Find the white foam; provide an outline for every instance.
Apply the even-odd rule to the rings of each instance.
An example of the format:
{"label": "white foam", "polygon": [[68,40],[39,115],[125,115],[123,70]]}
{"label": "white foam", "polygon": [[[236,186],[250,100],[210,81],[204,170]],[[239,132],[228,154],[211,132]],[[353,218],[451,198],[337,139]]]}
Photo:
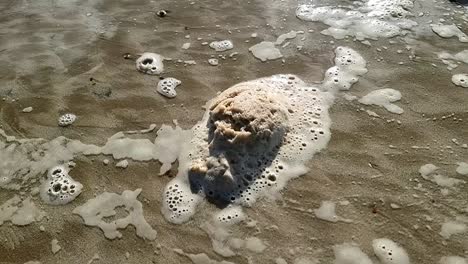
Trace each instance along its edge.
{"label": "white foam", "polygon": [[58,125],[63,127],[68,126],[72,124],[76,121],[77,116],[71,113],[67,113],[59,117],[58,121]]}
{"label": "white foam", "polygon": [[82,184],[74,180],[69,174],[69,169],[64,166],[57,166],[50,169],[48,173],[48,178],[41,184],[40,191],[40,195],[43,201],[48,204],[55,205],[64,205],[73,201],[76,197],[80,195],[83,187]]}
{"label": "white foam", "polygon": [[[198,204],[205,198],[217,203],[247,206],[252,206],[259,197],[275,197],[288,181],[307,172],[306,162],[327,145],[330,138],[330,121],[327,110],[333,102],[335,90],[331,86],[326,93],[319,88],[308,86],[295,75],[275,75],[238,84],[223,92],[207,104],[209,106],[202,120],[192,128],[192,140],[181,149],[179,159],[179,174],[165,188],[162,211],[168,221],[175,223],[182,223],[189,220],[196,210]],[[366,72],[365,62],[359,54],[347,47],[338,47],[336,62],[344,74],[355,77],[348,86],[357,81],[358,77]],[[235,108],[236,116],[225,118],[230,115]]]}
{"label": "white foam", "polygon": [[383,264],[409,264],[410,262],[409,257],[404,248],[401,247],[393,241],[389,239],[385,238],[380,238],[382,239],[377,239],[373,240],[372,244],[374,253]]}
{"label": "white foam", "polygon": [[292,39],[296,38],[298,34],[302,34],[305,32],[301,31],[295,31],[293,30],[289,32],[281,35],[278,37],[275,43],[275,45],[280,45],[284,43],[284,41],[289,40],[287,39]]}
{"label": "white foam", "polygon": [[118,162],[117,162],[115,166],[118,168],[122,168],[123,169],[127,168],[129,164],[128,160],[124,159],[125,160],[122,160]]}
{"label": "white foam", "polygon": [[335,254],[335,260],[334,264],[373,264],[373,263],[369,257],[357,246],[345,243],[343,244],[333,246],[334,256]]}
{"label": "white foam", "polygon": [[328,201],[323,201],[318,209],[314,209],[314,212],[317,218],[327,221],[332,222],[344,221],[345,222],[351,222],[351,220],[343,218],[337,215],[335,209],[336,211],[336,205],[334,202]]}
{"label": "white foam", "polygon": [[232,49],[234,48],[232,41],[228,40],[223,40],[221,41],[214,41],[209,44],[209,47],[215,50],[216,51],[220,52]]}
{"label": "white foam", "polygon": [[459,41],[462,42],[468,42],[468,36],[464,33],[454,24],[449,25],[437,24],[431,24],[431,27],[434,32],[441,37],[444,38],[458,37]]}
{"label": "white foam", "polygon": [[144,52],[136,61],[136,67],[138,71],[148,74],[152,75],[156,75],[161,74],[164,70],[163,59],[165,59],[161,55],[154,53]]}
{"label": "white foam", "polygon": [[46,214],[38,208],[30,198],[26,198],[23,202],[18,196],[14,196],[14,197],[6,201],[4,204],[0,205],[0,227],[5,221],[10,221],[13,225],[22,226],[28,225],[32,223],[37,221],[41,221]]}
{"label": "white foam", "polygon": [[208,59],[208,63],[213,66],[217,66],[219,63],[218,59],[210,58],[212,59]]}
{"label": "white foam", "polygon": [[456,167],[456,172],[461,175],[468,175],[468,163],[464,162],[461,162],[457,163],[458,165],[457,169]]}
{"label": "white foam", "polygon": [[454,235],[465,233],[468,230],[466,224],[458,221],[449,221],[442,224],[441,230],[439,234],[446,239],[450,239],[451,236]]}
{"label": "white foam", "polygon": [[178,127],[173,128],[167,125],[162,125],[160,129],[157,132],[157,138],[152,142],[148,139],[134,139],[126,137],[124,133],[120,132],[110,137],[104,146],[88,145],[76,140],[72,141],[67,144],[67,149],[73,153],[81,153],[85,155],[97,155],[101,154],[108,155],[112,155],[116,159],[121,159],[130,158],[136,161],[140,161],[159,160],[162,164],[160,171],[160,174],[164,174],[171,168],[171,164],[178,158],[184,142],[190,139],[191,131],[186,131]]}
{"label": "white foam", "polygon": [[203,253],[195,254],[189,254],[180,249],[173,249],[173,251],[180,255],[183,255],[187,257],[191,260],[193,264],[235,264],[235,263],[223,260],[222,261],[218,261],[210,258],[207,254]]}
{"label": "white foam", "polygon": [[250,237],[245,239],[245,246],[248,250],[256,253],[260,253],[264,251],[266,249],[266,245],[263,242],[263,241],[256,237]]}
{"label": "white foam", "polygon": [[[155,240],[157,233],[147,222],[144,217],[142,204],[138,201],[137,197],[141,193],[141,189],[134,190],[136,191],[125,190],[121,195],[114,193],[105,192],[89,200],[84,204],[75,208],[72,213],[80,215],[83,219],[86,226],[97,226],[103,231],[106,238],[113,239],[122,237],[122,234],[117,229],[125,229],[128,225],[132,225],[135,227],[137,236],[150,240]],[[120,207],[124,207],[127,214],[127,216],[109,222],[103,218],[116,215],[116,208]]]}
{"label": "white foam", "polygon": [[398,114],[402,114],[404,111],[402,108],[392,103],[400,100],[402,96],[400,92],[396,90],[387,88],[385,89],[381,89],[373,91],[369,93],[360,99],[359,102],[366,105],[375,105],[383,107],[388,111],[392,113]]}
{"label": "white foam", "polygon": [[438,58],[445,64],[447,65],[447,69],[450,70],[457,68],[459,63],[463,63],[468,64],[468,50],[464,50],[455,54],[451,54],[447,52],[441,52],[437,53]]}
{"label": "white foam", "polygon": [[157,87],[157,92],[164,96],[168,98],[173,98],[177,96],[176,87],[181,84],[181,81],[175,78],[169,77],[170,78],[166,78],[159,81]]}
{"label": "white foam", "polygon": [[452,76],[452,81],[455,85],[460,86],[464,88],[468,88],[468,74],[456,74]]}
{"label": "white foam", "polygon": [[239,223],[239,222],[243,221],[247,218],[246,217],[242,210],[242,207],[238,206],[229,206],[220,211],[216,214],[214,216],[214,221],[219,225],[224,225],[228,226]]}
{"label": "white foam", "polygon": [[196,194],[192,193],[188,182],[184,182],[183,177],[177,177],[168,183],[164,190],[162,212],[167,220],[173,223],[179,224],[188,221],[193,214],[195,213],[197,205],[202,201],[202,197]]}
{"label": "white foam", "polygon": [[331,67],[326,71],[322,86],[323,89],[335,93],[342,90],[349,90],[353,84],[359,80],[359,76],[361,76],[367,73],[366,62],[359,53],[350,48],[346,47],[339,47],[334,50],[336,55],[334,60],[335,66]]}
{"label": "white foam", "polygon": [[465,258],[457,256],[444,256],[439,260],[438,264],[468,264],[468,260]]}
{"label": "white foam", "polygon": [[25,113],[29,113],[33,111],[33,107],[27,107],[23,109],[22,112]]}
{"label": "white foam", "polygon": [[51,242],[51,250],[53,254],[54,254],[58,253],[61,249],[62,248],[59,244],[59,241],[57,239],[53,239]]}
{"label": "white foam", "polygon": [[411,14],[410,10],[413,6],[413,1],[407,0],[403,1],[399,0],[369,0],[361,6],[357,4],[353,7],[321,6],[313,4],[305,4],[299,5],[296,11],[296,16],[302,20],[307,21],[322,22],[330,27],[321,33],[336,37],[339,39],[344,38],[345,35],[352,36],[359,40],[385,38],[389,38],[406,34],[408,29],[414,27],[418,23],[404,18]]}
{"label": "white foam", "polygon": [[262,60],[260,61],[264,62],[268,60],[275,60],[283,57],[279,49],[275,47],[275,43],[266,41],[263,41],[249,48],[249,50],[256,58]]}
{"label": "white foam", "polygon": [[447,187],[452,188],[456,186],[457,185],[465,183],[465,181],[459,179],[453,178],[437,173],[438,167],[432,164],[427,164],[420,167],[419,171],[420,175],[426,180],[431,181],[442,187]]}

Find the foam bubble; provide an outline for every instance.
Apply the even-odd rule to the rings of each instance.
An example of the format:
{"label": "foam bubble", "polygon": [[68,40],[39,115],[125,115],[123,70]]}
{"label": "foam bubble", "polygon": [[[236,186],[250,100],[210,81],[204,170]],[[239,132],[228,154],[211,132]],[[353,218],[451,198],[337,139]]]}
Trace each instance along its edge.
{"label": "foam bubble", "polygon": [[213,66],[217,66],[219,63],[218,59],[210,58],[212,59],[208,59],[208,63]]}
{"label": "foam bubble", "polygon": [[427,164],[420,167],[419,171],[420,175],[426,180],[431,181],[442,187],[446,187],[453,188],[457,185],[465,183],[465,181],[454,178],[449,177],[436,172],[438,168],[434,165],[432,164]]}
{"label": "foam bubble", "polygon": [[76,121],[77,116],[71,113],[67,113],[59,117],[58,121],[58,125],[63,127],[68,126],[72,124]]}
{"label": "foam bubble", "polygon": [[323,81],[322,88],[328,91],[336,92],[342,90],[349,90],[353,84],[359,80],[359,76],[361,76],[367,73],[366,62],[359,53],[350,48],[344,47],[339,47],[335,49],[335,65],[327,70]]}
{"label": "foam bubble", "polygon": [[[138,201],[137,197],[141,193],[141,189],[134,190],[136,191],[125,190],[121,195],[114,193],[105,192],[89,200],[84,204],[75,208],[72,213],[80,215],[83,219],[86,225],[99,227],[103,231],[106,238],[113,239],[122,237],[122,234],[117,230],[126,228],[129,224],[135,227],[137,236],[150,240],[155,240],[157,233],[146,221],[143,214],[143,205]],[[124,207],[128,215],[110,222],[103,219],[116,215],[116,207]]]}
{"label": "foam bubble", "polygon": [[409,258],[404,248],[401,247],[393,241],[389,239],[385,238],[380,238],[382,239],[377,239],[373,240],[372,244],[374,253],[383,264],[409,264],[410,262]]}
{"label": "foam bubble", "polygon": [[459,41],[462,42],[468,42],[468,36],[464,33],[454,24],[449,25],[437,24],[431,24],[431,27],[434,32],[441,37],[444,38],[458,37]]}
{"label": "foam bubble", "polygon": [[136,67],[138,71],[148,74],[153,75],[161,74],[164,70],[163,60],[163,56],[159,55],[160,54],[145,52],[136,60]]}
{"label": "foam bubble", "polygon": [[357,246],[345,243],[343,244],[333,246],[333,250],[335,255],[335,264],[373,264],[373,263],[369,257]]}
{"label": "foam bubble", "polygon": [[439,234],[446,239],[448,239],[453,235],[465,233],[468,229],[466,225],[466,224],[463,223],[458,221],[449,221],[442,224],[441,230]]}
{"label": "foam bubble", "polygon": [[468,175],[468,163],[464,162],[458,162],[458,167],[456,168],[456,172],[461,175]]}
{"label": "foam bubble", "polygon": [[468,50],[464,50],[455,54],[451,54],[447,52],[441,52],[437,53],[438,57],[443,63],[447,65],[447,70],[452,70],[458,67],[460,62],[462,62],[466,64],[468,64]]}
{"label": "foam bubble", "polygon": [[465,258],[457,256],[444,256],[439,260],[439,264],[468,264],[468,260]]}
{"label": "foam bubble", "polygon": [[181,81],[175,78],[169,77],[170,78],[165,78],[159,81],[157,87],[157,92],[166,97],[171,98],[172,98],[176,97],[177,93],[176,91],[176,87],[181,84]]}
{"label": "foam bubble", "polygon": [[43,201],[49,204],[54,205],[63,205],[68,203],[72,201],[81,194],[82,188],[82,184],[76,181],[68,174],[69,170],[63,166],[58,166],[50,169],[48,173],[48,177],[46,181],[43,182],[40,188],[40,195]]}
{"label": "foam bubble", "polygon": [[369,0],[362,6],[357,5],[353,7],[319,6],[312,4],[300,4],[296,10],[296,16],[300,19],[306,21],[321,22],[331,27],[321,33],[341,39],[347,35],[352,36],[359,40],[385,38],[389,38],[406,34],[407,30],[418,24],[405,18],[411,14],[410,10],[413,6],[413,1],[408,0],[404,1],[398,0]]}
{"label": "foam bubble", "polygon": [[192,193],[189,184],[185,182],[179,177],[178,177],[169,182],[165,188],[163,196],[163,203],[162,212],[168,221],[178,224],[188,221],[195,212],[197,206],[201,200],[201,197],[195,193]]}
{"label": "foam bubble", "polygon": [[13,225],[22,226],[28,225],[36,221],[40,221],[45,215],[45,213],[39,209],[29,197],[22,201],[19,197],[15,195],[14,197],[6,201],[4,204],[0,205],[0,227],[5,221],[10,221]]}
{"label": "foam bubble", "polygon": [[468,88],[468,74],[456,74],[452,76],[452,81],[455,85],[460,86],[464,88]]}
{"label": "foam bubble", "polygon": [[249,48],[249,50],[256,58],[262,60],[260,61],[264,62],[268,60],[273,60],[278,59],[283,57],[279,49],[276,48],[274,42],[263,41]]}
{"label": "foam bubble", "polygon": [[401,100],[401,93],[396,90],[387,88],[385,89],[381,89],[373,91],[369,93],[360,99],[359,102],[366,105],[375,105],[383,107],[388,111],[392,113],[398,114],[402,114],[404,111],[402,108],[392,103]]}
{"label": "foam bubble", "polygon": [[246,217],[242,210],[242,207],[238,206],[230,206],[226,208],[225,208],[214,215],[214,222],[220,225],[225,225],[229,226],[235,224],[236,224],[246,219]]}
{"label": "foam bubble", "polygon": [[223,40],[221,41],[214,41],[209,44],[210,48],[214,49],[216,51],[220,52],[232,49],[234,48],[232,41],[228,40]]}

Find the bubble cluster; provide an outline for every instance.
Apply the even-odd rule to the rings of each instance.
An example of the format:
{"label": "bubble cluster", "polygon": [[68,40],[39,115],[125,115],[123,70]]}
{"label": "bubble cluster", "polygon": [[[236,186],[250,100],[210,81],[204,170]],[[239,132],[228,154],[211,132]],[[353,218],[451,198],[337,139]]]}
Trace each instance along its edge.
{"label": "bubble cluster", "polygon": [[163,202],[164,200],[162,211],[164,215],[170,222],[177,223],[182,223],[186,221],[194,214],[196,207],[200,200],[200,197],[192,192],[188,184],[183,182],[178,178],[174,178],[166,187],[164,191]]}
{"label": "bubble cluster", "polygon": [[[330,138],[330,126],[331,122],[328,112],[329,107],[333,104],[334,94],[339,89],[328,84],[329,79],[325,77],[324,85],[320,87],[309,86],[296,76],[289,74],[281,74],[236,84],[229,88],[208,103],[208,108],[202,120],[192,128],[192,138],[179,157],[179,175],[169,183],[165,190],[163,211],[169,222],[180,223],[187,221],[195,212],[197,204],[205,199],[223,208],[243,206],[252,206],[261,196],[273,197],[284,188],[289,180],[304,174],[308,171],[306,164],[316,153],[326,147]],[[358,53],[346,47],[339,47],[336,51],[336,69],[340,70],[343,85],[348,81],[348,88],[357,81],[359,76],[367,72],[366,63]],[[233,210],[219,213],[218,222],[236,221],[241,214],[232,214]]]}
{"label": "bubble cluster", "polygon": [[173,98],[176,97],[177,93],[175,89],[176,89],[177,86],[181,84],[181,81],[175,78],[169,77],[170,78],[165,78],[159,81],[157,87],[157,92],[164,96],[169,98]]}
{"label": "bubble cluster", "polygon": [[41,188],[40,194],[43,201],[49,204],[56,205],[63,205],[68,203],[74,200],[81,192],[82,188],[82,184],[72,179],[72,178],[68,173],[68,169],[63,166],[58,166],[49,170],[48,177],[46,181],[42,183]]}
{"label": "bubble cluster", "polygon": [[406,34],[406,30],[414,27],[417,23],[405,18],[411,15],[410,9],[413,7],[413,1],[409,0],[369,0],[363,5],[357,6],[354,8],[341,8],[334,6],[319,6],[306,4],[300,5],[296,10],[296,16],[300,19],[306,21],[321,22],[331,27],[321,32],[322,34],[331,35],[336,38],[340,39],[347,35],[352,36],[359,40],[369,39],[388,38]]}
{"label": "bubble cluster", "polygon": [[373,240],[372,246],[373,246],[374,253],[383,264],[409,264],[410,262],[409,258],[405,250],[393,241],[385,238],[380,238],[382,239],[377,239]]}
{"label": "bubble cluster", "polygon": [[331,67],[326,71],[322,87],[326,90],[330,91],[349,90],[352,85],[357,82],[360,76],[367,73],[366,62],[357,52],[349,48],[345,47],[338,47],[335,51],[336,55],[335,60],[335,66]]}
{"label": "bubble cluster", "polygon": [[216,51],[220,52],[232,49],[234,48],[232,41],[228,40],[223,40],[221,41],[214,41],[209,44],[210,48],[214,49]]}
{"label": "bubble cluster", "polygon": [[136,61],[136,67],[138,71],[148,74],[152,75],[156,75],[160,74],[164,71],[163,58],[161,55],[154,53],[145,52]]}
{"label": "bubble cluster", "polygon": [[71,113],[67,113],[59,117],[58,121],[58,125],[62,127],[68,126],[72,124],[76,121],[77,116]]}
{"label": "bubble cluster", "polygon": [[236,224],[246,219],[246,217],[242,210],[242,207],[238,206],[230,206],[226,208],[225,208],[217,213],[214,217],[215,223],[222,225],[227,225],[227,226]]}
{"label": "bubble cluster", "polygon": [[[277,75],[239,84],[230,88],[211,102],[215,104],[224,96],[231,93],[238,95],[240,90],[247,89],[251,98],[257,96],[267,100],[274,98],[287,98],[284,110],[277,110],[282,107],[277,103],[258,108],[261,113],[243,119],[236,116],[239,112],[221,117],[217,116],[213,121],[213,114],[208,110],[203,120],[193,128],[193,138],[186,158],[181,158],[181,163],[187,162],[187,174],[178,175],[180,179],[170,183],[165,192],[165,208],[174,212],[168,217],[169,221],[178,223],[187,221],[194,212],[194,208],[198,202],[194,197],[204,197],[208,200],[221,205],[229,204],[250,206],[260,197],[282,189],[288,180],[306,172],[304,163],[325,146],[330,138],[328,108],[332,100],[332,95],[315,87],[307,87],[304,82],[294,75]],[[264,135],[261,128],[267,128],[271,131],[283,131],[283,133],[264,133],[269,136],[255,136],[249,140],[234,140],[225,134],[214,136],[218,128],[215,123],[221,120],[228,126],[252,134]],[[268,127],[262,122],[273,116],[269,108],[287,115],[275,129],[274,121]],[[255,116],[261,116],[259,122],[255,123]],[[231,215],[231,219],[225,217],[226,221],[237,218]],[[249,126],[251,122],[260,126]],[[242,126],[237,127],[237,122],[241,122]],[[228,109],[227,105],[223,105],[223,109]],[[242,109],[241,105],[233,109]],[[267,92],[269,97],[262,97]]]}

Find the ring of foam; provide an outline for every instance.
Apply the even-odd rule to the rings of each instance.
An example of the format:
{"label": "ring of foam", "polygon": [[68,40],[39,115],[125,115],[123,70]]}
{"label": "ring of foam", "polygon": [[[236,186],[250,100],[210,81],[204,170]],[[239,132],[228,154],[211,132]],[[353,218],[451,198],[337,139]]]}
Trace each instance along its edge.
{"label": "ring of foam", "polygon": [[138,71],[148,74],[152,75],[156,75],[160,74],[164,71],[163,58],[164,57],[160,55],[155,53],[144,52],[136,61],[136,67]]}
{"label": "ring of foam", "polygon": [[42,183],[40,190],[40,195],[42,200],[48,204],[55,205],[63,205],[68,203],[74,200],[78,196],[79,196],[82,190],[82,184],[74,180],[68,173],[68,169],[63,166],[58,166],[49,170],[48,177],[46,181]]}
{"label": "ring of foam", "polygon": [[166,78],[159,81],[157,87],[157,92],[164,96],[168,98],[173,98],[177,96],[176,87],[181,84],[181,81],[175,78],[169,77],[170,78]]}

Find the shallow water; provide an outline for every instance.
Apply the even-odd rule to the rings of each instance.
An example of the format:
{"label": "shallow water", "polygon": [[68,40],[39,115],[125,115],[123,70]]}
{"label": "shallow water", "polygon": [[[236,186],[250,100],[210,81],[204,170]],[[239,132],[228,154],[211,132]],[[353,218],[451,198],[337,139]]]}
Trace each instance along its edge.
{"label": "shallow water", "polygon": [[[437,184],[423,179],[417,171],[422,165],[430,163],[440,167],[440,174],[468,181],[468,177],[456,174],[456,162],[468,162],[468,149],[462,146],[468,143],[468,90],[454,85],[451,81],[452,74],[468,72],[468,66],[462,63],[450,72],[437,57],[436,52],[458,53],[467,47],[455,38],[443,39],[432,32],[428,24],[441,18],[461,25],[461,30],[468,33],[468,28],[460,12],[454,15],[445,8],[467,12],[445,1],[415,1],[414,14],[425,13],[413,18],[421,25],[407,36],[373,41],[370,47],[352,39],[337,40],[319,33],[327,26],[319,22],[304,22],[295,17],[297,1],[145,1],[141,0],[125,1],[68,1],[25,0],[0,2],[0,128],[19,138],[42,138],[50,140],[60,136],[101,145],[116,132],[147,128],[151,124],[171,124],[175,119],[184,130],[190,128],[203,117],[204,105],[218,93],[237,83],[279,73],[295,74],[311,85],[320,83],[326,70],[333,65],[334,51],[337,46],[348,46],[359,52],[367,62],[368,72],[347,92],[340,93],[331,109],[331,139],[327,147],[309,161],[307,174],[289,183],[276,200],[264,199],[245,211],[256,224],[233,226],[233,236],[244,238],[256,236],[268,246],[261,254],[241,249],[236,256],[224,259],[236,263],[273,263],[278,256],[291,263],[305,257],[313,263],[334,263],[333,245],[354,241],[377,264],[372,248],[372,239],[385,237],[397,242],[407,251],[412,263],[437,263],[442,256],[468,256],[468,232],[445,239],[439,233],[445,221],[468,218],[468,188],[465,182],[444,195]],[[169,224],[161,213],[163,188],[177,173],[177,163],[166,175],[158,176],[160,165],[157,161],[143,162],[130,161],[127,169],[116,168],[114,159],[100,155],[75,157],[76,166],[71,173],[85,188],[80,196],[70,204],[58,207],[49,206],[33,195],[33,200],[48,216],[23,228],[6,222],[0,228],[0,263],[23,263],[34,260],[44,263],[88,263],[96,253],[100,258],[91,263],[191,263],[187,257],[173,251],[177,248],[192,254],[205,253],[220,262],[224,258],[214,253],[210,238],[200,227],[216,207],[205,203],[191,222],[180,225]],[[146,221],[158,232],[156,240],[146,241],[136,236],[133,226],[121,231],[124,237],[112,241],[105,238],[98,228],[85,226],[80,216],[72,214],[73,209],[105,191],[118,193],[143,188],[140,196]],[[165,62],[163,77],[174,77],[182,81],[175,99],[166,99],[156,92],[157,77],[136,72],[134,59],[146,51],[158,53],[173,60]],[[403,97],[397,104],[406,111],[400,115],[389,113],[383,108],[346,100],[344,94],[362,97],[375,89],[392,88],[400,91]],[[278,36],[292,30],[303,31],[286,47],[280,49],[284,58],[262,63],[247,50],[260,41],[275,41]],[[337,215],[353,221],[332,223],[316,218],[314,212],[324,200],[337,202]],[[201,42],[231,39],[235,48],[219,54]],[[57,127],[58,116],[69,111],[79,117],[71,127]],[[17,194],[27,197],[29,193],[0,189],[0,204]],[[54,255],[51,250],[51,239],[57,239],[62,249]],[[171,12],[163,19],[154,14],[162,8]],[[219,66],[211,66],[208,62],[212,55],[219,60]],[[195,60],[197,65],[183,65],[186,60]],[[31,113],[22,113],[25,107],[34,107]],[[192,44],[186,51],[181,47],[187,41]],[[155,138],[155,132],[138,137]],[[110,166],[102,165],[105,158],[110,159]],[[371,116],[365,110],[374,111],[379,117]],[[231,58],[232,51],[240,53]],[[133,59],[124,59],[126,53]]]}

